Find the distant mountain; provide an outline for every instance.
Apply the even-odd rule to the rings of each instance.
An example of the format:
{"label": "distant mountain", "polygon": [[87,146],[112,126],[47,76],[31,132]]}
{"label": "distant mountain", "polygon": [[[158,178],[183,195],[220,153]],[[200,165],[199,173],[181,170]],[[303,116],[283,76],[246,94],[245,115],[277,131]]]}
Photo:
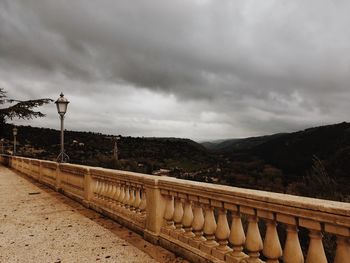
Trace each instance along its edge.
{"label": "distant mountain", "polygon": [[350,170],[350,123],[343,122],[338,124],[316,127],[297,132],[289,133],[282,133],[266,136],[226,140],[220,143],[211,145],[208,148],[206,143],[202,145],[209,149],[228,157],[232,160],[239,160],[243,157],[250,159],[257,158],[280,169],[286,174],[303,175],[311,168],[313,157],[316,156],[321,159],[330,170],[334,176],[347,177]]}
{"label": "distant mountain", "polygon": [[282,133],[266,136],[226,140],[219,143],[203,144],[211,152],[218,155],[224,160],[221,164],[221,180],[227,184],[271,191],[286,192],[290,193],[336,200],[350,200],[350,123],[343,122],[336,124],[311,128],[291,133]]}
{"label": "distant mountain", "polygon": [[313,157],[316,156],[323,161],[331,175],[337,177],[348,177],[350,169],[350,123],[344,123],[336,124],[312,128],[301,131],[283,135],[272,139],[251,149],[250,153],[255,155],[276,166],[282,169],[287,173],[302,174],[311,167]]}
{"label": "distant mountain", "polygon": [[278,133],[280,134],[269,135],[256,137],[252,137],[240,139],[234,139],[220,140],[212,142],[205,142],[201,143],[203,146],[209,150],[224,152],[233,150],[245,150],[250,149],[256,146],[264,143],[277,137],[284,135],[283,133]]}

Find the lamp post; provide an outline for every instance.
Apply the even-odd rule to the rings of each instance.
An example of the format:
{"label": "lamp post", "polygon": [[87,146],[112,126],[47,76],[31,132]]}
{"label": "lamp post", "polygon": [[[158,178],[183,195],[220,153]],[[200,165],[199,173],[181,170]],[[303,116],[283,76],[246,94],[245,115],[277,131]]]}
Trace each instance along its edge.
{"label": "lamp post", "polygon": [[61,151],[57,158],[57,161],[62,163],[67,161],[69,160],[69,156],[64,152],[64,116],[67,110],[67,108],[69,101],[65,98],[63,93],[61,93],[59,98],[56,100],[55,105],[56,103],[58,113],[60,117],[61,125]]}
{"label": "lamp post", "polygon": [[117,141],[121,139],[121,138],[120,136],[116,136],[115,138],[114,136],[114,159],[117,160],[118,160],[118,150]]}
{"label": "lamp post", "polygon": [[4,139],[3,137],[0,141],[1,141],[1,151],[3,155],[4,153]]}
{"label": "lamp post", "polygon": [[19,130],[15,127],[14,126],[13,131],[14,142],[13,151],[13,155],[16,155],[16,138],[18,131]]}

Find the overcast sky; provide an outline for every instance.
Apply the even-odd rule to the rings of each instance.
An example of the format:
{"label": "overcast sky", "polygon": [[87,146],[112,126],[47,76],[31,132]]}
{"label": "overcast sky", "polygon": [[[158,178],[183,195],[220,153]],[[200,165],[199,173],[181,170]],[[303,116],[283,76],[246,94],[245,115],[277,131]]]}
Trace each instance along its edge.
{"label": "overcast sky", "polygon": [[[108,0],[0,0],[0,87],[8,91],[8,96],[24,100],[42,97],[57,99],[62,90],[71,102],[66,117],[66,129],[138,136],[186,137],[197,140],[244,137],[296,130],[317,125],[349,120],[350,102],[350,1],[342,0],[266,0],[262,1],[238,0],[146,0],[130,1]],[[48,114],[46,118],[19,123],[54,128],[58,128],[59,122],[55,106],[51,104],[41,109]]]}

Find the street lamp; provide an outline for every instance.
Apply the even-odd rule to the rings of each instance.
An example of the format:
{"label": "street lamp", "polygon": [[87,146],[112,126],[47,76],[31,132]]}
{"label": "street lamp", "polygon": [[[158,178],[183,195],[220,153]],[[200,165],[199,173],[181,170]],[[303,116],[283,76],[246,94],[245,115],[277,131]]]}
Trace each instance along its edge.
{"label": "street lamp", "polygon": [[4,139],[3,137],[0,141],[1,141],[1,151],[3,155],[4,153]]}
{"label": "street lamp", "polygon": [[18,131],[19,130],[15,127],[14,126],[13,131],[14,142],[13,151],[13,155],[16,155],[16,138]]}
{"label": "street lamp", "polygon": [[61,151],[57,158],[57,161],[62,163],[67,161],[69,160],[69,156],[64,152],[64,116],[67,110],[67,108],[69,101],[65,98],[63,93],[61,92],[60,96],[55,103],[56,104],[58,113],[60,117],[61,125]]}
{"label": "street lamp", "polygon": [[114,159],[117,160],[118,160],[118,148],[117,141],[121,139],[121,138],[120,136],[116,136],[115,138],[114,136]]}

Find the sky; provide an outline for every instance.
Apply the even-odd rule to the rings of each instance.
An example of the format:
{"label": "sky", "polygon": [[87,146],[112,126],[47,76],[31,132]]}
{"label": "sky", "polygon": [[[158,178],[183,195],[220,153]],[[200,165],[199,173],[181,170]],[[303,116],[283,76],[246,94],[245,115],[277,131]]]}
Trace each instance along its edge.
{"label": "sky", "polygon": [[[350,104],[350,2],[345,0],[266,0],[262,1],[254,0],[145,0],[131,1],[109,0],[0,0],[0,87],[7,91],[9,97],[23,100],[48,97],[56,100],[62,91],[70,102],[65,120],[65,127],[70,130],[91,131],[129,136],[175,137],[190,138],[198,141],[227,138],[235,138],[294,131],[309,127],[349,120]],[[55,128],[59,128],[58,116],[54,103],[41,108],[47,117],[28,121],[14,121],[19,124]]]}

